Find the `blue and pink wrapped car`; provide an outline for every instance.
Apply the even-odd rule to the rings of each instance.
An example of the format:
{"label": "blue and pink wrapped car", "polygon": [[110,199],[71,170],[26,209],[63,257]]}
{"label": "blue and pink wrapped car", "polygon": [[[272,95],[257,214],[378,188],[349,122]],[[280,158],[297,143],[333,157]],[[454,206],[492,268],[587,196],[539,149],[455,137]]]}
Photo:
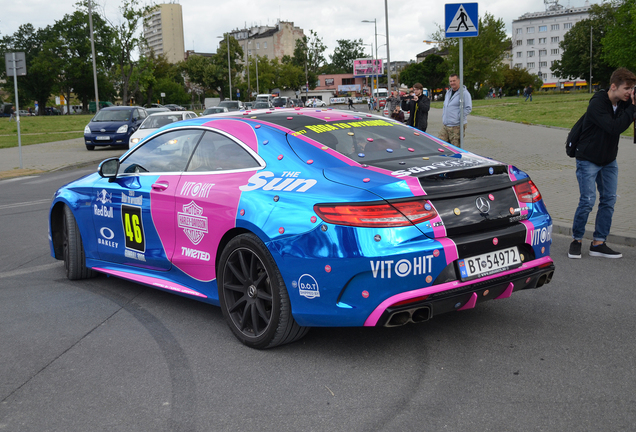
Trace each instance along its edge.
{"label": "blue and pink wrapped car", "polygon": [[370,115],[333,110],[296,108],[230,113],[182,121],[160,129],[122,156],[101,162],[98,172],[75,181],[56,191],[50,211],[49,236],[52,256],[63,261],[69,279],[91,278],[100,272],[220,306],[232,331],[244,344],[256,348],[267,348],[299,340],[312,326],[393,326],[425,321],[441,313],[470,309],[487,300],[508,298],[515,291],[539,287],[550,281],[555,268],[550,255],[552,223],[537,187],[524,172],[505,164],[467,152],[393,120]]}

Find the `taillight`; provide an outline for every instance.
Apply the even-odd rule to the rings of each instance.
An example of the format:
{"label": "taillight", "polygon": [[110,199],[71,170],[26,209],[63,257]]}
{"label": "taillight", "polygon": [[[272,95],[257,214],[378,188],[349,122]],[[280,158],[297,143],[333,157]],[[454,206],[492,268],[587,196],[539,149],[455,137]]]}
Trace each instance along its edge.
{"label": "taillight", "polygon": [[534,183],[530,179],[529,181],[514,186],[515,191],[519,202],[532,203],[536,202],[542,199],[542,197],[538,189]]}
{"label": "taillight", "polygon": [[438,213],[431,207],[429,211],[425,207],[426,201],[410,201],[390,204],[386,203],[374,204],[354,204],[350,203],[342,204],[316,204],[313,209],[323,221],[334,224],[340,225],[364,227],[393,227],[408,226],[412,224],[417,224],[435,217]]}

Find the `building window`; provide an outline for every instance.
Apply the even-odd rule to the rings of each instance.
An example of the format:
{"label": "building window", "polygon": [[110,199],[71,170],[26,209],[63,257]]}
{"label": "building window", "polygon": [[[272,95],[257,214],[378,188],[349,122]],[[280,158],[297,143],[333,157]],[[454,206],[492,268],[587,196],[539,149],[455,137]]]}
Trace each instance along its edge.
{"label": "building window", "polygon": [[251,55],[251,51],[253,50],[248,50],[248,55],[252,56]]}
{"label": "building window", "polygon": [[543,62],[539,62],[539,67],[547,67],[547,61],[541,61]]}
{"label": "building window", "polygon": [[528,34],[532,33],[536,32],[535,31],[534,27],[527,27],[527,32]]}
{"label": "building window", "polygon": [[535,63],[533,62],[528,62],[527,64],[527,68],[529,69],[533,69],[535,67]]}
{"label": "building window", "polygon": [[264,49],[267,49],[267,42],[264,42],[263,46],[264,44]]}
{"label": "building window", "polygon": [[551,66],[554,65],[554,64],[556,60],[552,60],[551,62],[550,60],[550,64]]}
{"label": "building window", "polygon": [[354,85],[355,83],[355,78],[342,78],[342,85]]}
{"label": "building window", "polygon": [[547,25],[543,25],[545,26],[539,26],[539,32],[546,32],[547,30]]}
{"label": "building window", "polygon": [[566,30],[572,28],[572,23],[564,23],[564,29]]}
{"label": "building window", "polygon": [[559,37],[557,36],[553,37],[551,37],[551,43],[558,43],[559,41]]}
{"label": "building window", "polygon": [[514,67],[516,68],[520,68],[522,67],[522,63],[515,63]]}
{"label": "building window", "polygon": [[534,45],[534,39],[527,39],[527,44],[528,46],[533,45]]}
{"label": "building window", "polygon": [[535,53],[534,51],[527,51],[527,57],[534,57]]}
{"label": "building window", "polygon": [[516,55],[517,58],[521,58],[522,56],[522,52],[517,52]]}
{"label": "building window", "polygon": [[256,49],[260,49],[260,44],[258,41],[256,44]]}
{"label": "building window", "polygon": [[539,38],[538,41],[539,44],[546,44],[547,42],[547,38]]}
{"label": "building window", "polygon": [[552,24],[551,26],[551,30],[554,31],[559,30],[559,26],[561,25],[557,24]]}
{"label": "building window", "polygon": [[517,28],[516,30],[516,34],[522,34],[522,28]]}
{"label": "building window", "polygon": [[522,44],[522,40],[517,40],[516,42],[516,46],[521,46]]}
{"label": "building window", "polygon": [[551,49],[551,54],[554,55],[559,55],[559,49]]}

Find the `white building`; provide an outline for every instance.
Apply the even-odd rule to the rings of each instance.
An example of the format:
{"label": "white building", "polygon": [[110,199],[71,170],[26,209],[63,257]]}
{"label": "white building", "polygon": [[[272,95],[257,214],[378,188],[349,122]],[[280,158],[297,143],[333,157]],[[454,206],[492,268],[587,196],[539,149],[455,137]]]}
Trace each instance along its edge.
{"label": "white building", "polygon": [[163,54],[169,63],[176,63],[184,60],[185,50],[182,11],[182,5],[171,3],[169,4],[158,4],[149,14],[144,17],[144,25],[143,32],[148,46],[143,49],[144,55],[148,55],[151,50],[158,56]]}
{"label": "white building", "polygon": [[583,7],[565,7],[558,4],[558,0],[545,0],[547,11],[542,12],[526,13],[512,23],[512,49],[513,53],[512,66],[526,69],[532,74],[536,75],[540,73],[544,83],[543,88],[565,88],[585,84],[584,80],[578,79],[573,81],[559,80],[551,71],[551,67],[555,61],[561,59],[562,51],[560,44],[564,36],[576,23],[589,17],[590,4],[587,0]]}

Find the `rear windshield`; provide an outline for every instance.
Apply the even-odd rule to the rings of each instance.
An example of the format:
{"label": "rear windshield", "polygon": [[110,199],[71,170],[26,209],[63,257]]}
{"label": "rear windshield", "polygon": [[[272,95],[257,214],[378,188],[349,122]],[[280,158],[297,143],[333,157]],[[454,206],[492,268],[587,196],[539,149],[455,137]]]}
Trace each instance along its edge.
{"label": "rear windshield", "polygon": [[230,108],[234,107],[238,107],[238,102],[236,101],[222,101],[224,102],[220,102],[218,106],[226,107]]}
{"label": "rear windshield", "polygon": [[131,116],[132,110],[100,110],[93,119],[92,121],[98,122],[117,121],[129,121]]}
{"label": "rear windshield", "polygon": [[423,133],[401,123],[388,120],[374,118],[327,122],[306,117],[303,126],[293,128],[295,136],[303,135],[331,148],[363,164],[368,162],[399,157],[409,157],[418,156],[425,157],[444,154],[449,155],[454,154],[444,146],[434,141]]}

